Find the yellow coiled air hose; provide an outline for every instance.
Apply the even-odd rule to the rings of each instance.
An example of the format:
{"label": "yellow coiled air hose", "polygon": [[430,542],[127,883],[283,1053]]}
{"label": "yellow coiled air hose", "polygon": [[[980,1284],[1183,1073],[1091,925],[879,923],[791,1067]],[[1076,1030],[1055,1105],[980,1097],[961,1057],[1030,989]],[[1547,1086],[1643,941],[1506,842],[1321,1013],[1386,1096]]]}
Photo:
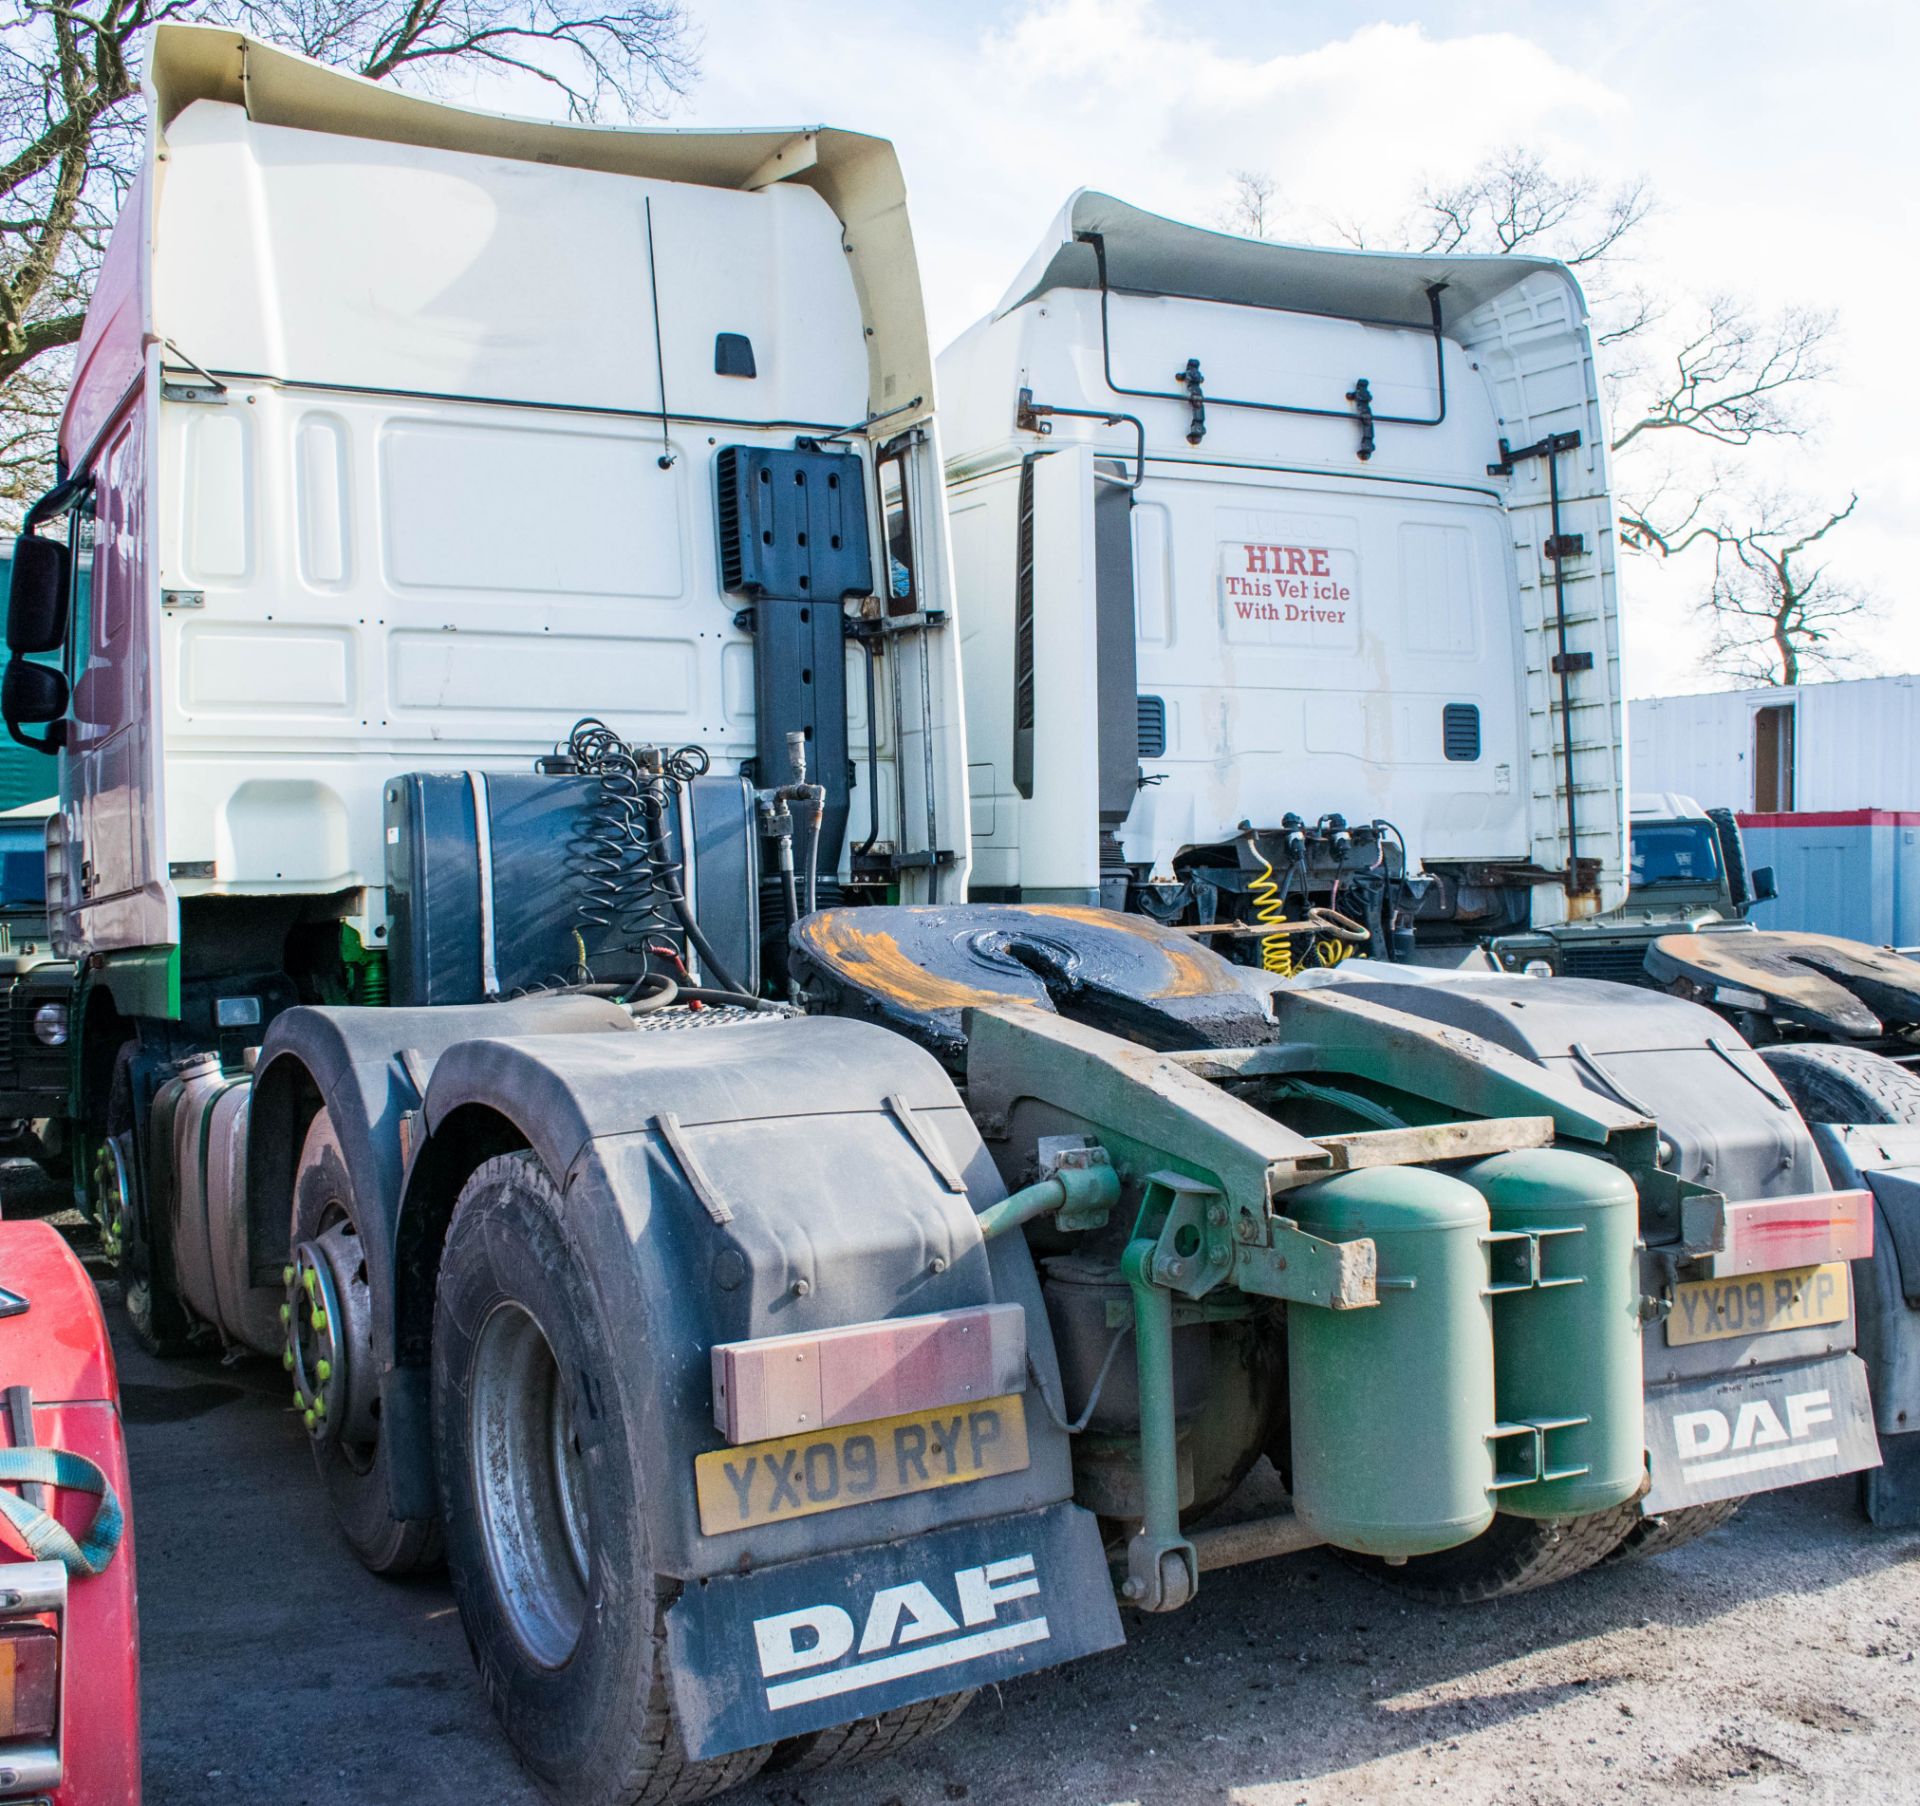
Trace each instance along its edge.
{"label": "yellow coiled air hose", "polygon": [[[1249,840],[1249,845],[1262,866],[1259,874],[1250,881],[1248,886],[1255,923],[1264,926],[1285,921],[1282,888],[1275,880],[1273,868],[1260,852],[1257,841]],[[1263,937],[1261,947],[1261,965],[1264,970],[1283,976],[1292,976],[1293,968],[1291,936],[1283,934],[1271,934]]]}

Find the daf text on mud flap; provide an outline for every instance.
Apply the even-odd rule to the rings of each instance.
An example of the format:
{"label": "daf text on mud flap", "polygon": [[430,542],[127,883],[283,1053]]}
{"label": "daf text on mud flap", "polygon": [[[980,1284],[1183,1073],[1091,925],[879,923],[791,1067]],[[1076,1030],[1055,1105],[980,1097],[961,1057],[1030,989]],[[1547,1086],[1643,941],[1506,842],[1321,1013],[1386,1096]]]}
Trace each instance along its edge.
{"label": "daf text on mud flap", "polygon": [[1000,1607],[1015,1600],[1039,1597],[1041,1587],[1033,1555],[1024,1553],[955,1571],[943,1596],[921,1580],[883,1587],[874,1594],[861,1623],[842,1605],[823,1603],[756,1619],[753,1628],[767,1705],[772,1711],[856,1691],[909,1675],[955,1666],[988,1654],[1049,1640],[1050,1630],[1044,1613],[998,1622]]}
{"label": "daf text on mud flap", "polygon": [[1834,1411],[1829,1389],[1788,1394],[1784,1400],[1785,1424],[1769,1399],[1745,1400],[1731,1413],[1713,1407],[1675,1414],[1672,1425],[1677,1451],[1689,1482],[1706,1481],[1832,1457],[1838,1454],[1838,1442],[1830,1435],[1816,1435],[1821,1426],[1833,1423]]}

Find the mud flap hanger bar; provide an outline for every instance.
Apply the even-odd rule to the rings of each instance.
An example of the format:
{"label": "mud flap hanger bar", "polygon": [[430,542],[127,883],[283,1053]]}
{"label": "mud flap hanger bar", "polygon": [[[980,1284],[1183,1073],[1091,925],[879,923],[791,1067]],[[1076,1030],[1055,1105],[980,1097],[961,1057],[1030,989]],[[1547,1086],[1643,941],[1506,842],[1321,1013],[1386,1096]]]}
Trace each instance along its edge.
{"label": "mud flap hanger bar", "polygon": [[[1435,283],[1425,290],[1429,313],[1428,329],[1433,339],[1437,407],[1432,415],[1394,415],[1375,410],[1369,380],[1359,377],[1344,398],[1353,404],[1352,411],[1307,405],[1205,395],[1199,359],[1191,357],[1174,378],[1181,388],[1163,391],[1120,386],[1112,372],[1109,298],[1112,293],[1103,234],[1083,231],[1076,239],[1092,248],[1098,269],[1104,382],[1111,392],[1122,396],[1183,402],[1191,409],[1187,441],[1197,446],[1205,436],[1205,404],[1308,417],[1358,420],[1362,434],[1357,456],[1364,462],[1372,457],[1377,423],[1429,427],[1443,424],[1447,410],[1441,295],[1447,284]],[[1398,330],[1421,330],[1416,322],[1344,313],[1327,316]],[[1319,312],[1310,308],[1288,311]]]}
{"label": "mud flap hanger bar", "polygon": [[1057,416],[1093,419],[1109,425],[1128,424],[1134,428],[1136,439],[1133,477],[1117,479],[1127,490],[1138,489],[1144,477],[1145,451],[1145,426],[1137,416],[1126,413],[1035,403],[1031,388],[1023,387],[1019,393],[1015,424],[1017,430],[1035,432],[1044,436],[1051,433],[1050,417]]}

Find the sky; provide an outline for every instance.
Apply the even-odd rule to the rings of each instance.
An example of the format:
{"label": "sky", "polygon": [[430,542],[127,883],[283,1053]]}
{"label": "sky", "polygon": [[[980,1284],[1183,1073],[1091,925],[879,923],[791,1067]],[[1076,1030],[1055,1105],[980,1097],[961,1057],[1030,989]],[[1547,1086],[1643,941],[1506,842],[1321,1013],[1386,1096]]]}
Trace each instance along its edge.
{"label": "sky", "polygon": [[[1857,515],[1832,537],[1832,570],[1875,591],[1884,612],[1863,635],[1864,671],[1920,671],[1920,622],[1903,554],[1920,535],[1920,369],[1909,324],[1920,155],[1912,128],[1911,71],[1920,57],[1920,7],[1855,0],[1725,0],[1719,4],[1441,0],[1417,9],[1241,0],[1011,0],[965,6],[861,0],[691,0],[702,76],[665,122],[709,126],[833,124],[892,137],[906,172],[934,344],[941,347],[994,303],[1074,188],[1091,185],[1167,215],[1218,224],[1237,169],[1269,172],[1278,187],[1283,237],[1329,243],[1334,220],[1392,221],[1425,181],[1456,178],[1493,150],[1532,148],[1555,170],[1608,186],[1644,175],[1660,201],[1625,277],[1686,300],[1727,292],[1766,314],[1791,305],[1836,311],[1835,373],[1802,404],[1819,425],[1808,439],[1744,456],[1737,469],[1824,512],[1860,493]],[[1725,687],[1700,667],[1705,635],[1690,613],[1711,572],[1704,555],[1662,567],[1646,557],[1622,558],[1626,679],[1630,696]]]}

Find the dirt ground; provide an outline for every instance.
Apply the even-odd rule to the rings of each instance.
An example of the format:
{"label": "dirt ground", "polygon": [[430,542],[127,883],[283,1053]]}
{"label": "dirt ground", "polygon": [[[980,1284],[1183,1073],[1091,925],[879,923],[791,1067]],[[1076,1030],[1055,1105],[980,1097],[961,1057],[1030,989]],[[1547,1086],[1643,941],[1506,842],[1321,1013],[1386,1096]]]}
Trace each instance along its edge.
{"label": "dirt ground", "polygon": [[[728,1797],[744,1806],[1022,1806],[1033,1801],[1317,1806],[1407,1798],[1454,1802],[1920,1801],[1920,1533],[1876,1533],[1856,1515],[1852,1483],[1834,1482],[1758,1499],[1730,1527],[1662,1561],[1593,1572],[1553,1590],[1481,1608],[1406,1605],[1320,1551],[1208,1578],[1197,1605],[1180,1615],[1130,1619],[1127,1648],[984,1694],[955,1729],[917,1755],[816,1776],[753,1784]],[[385,1583],[362,1572],[334,1534],[278,1369],[262,1361],[154,1363],[122,1340],[122,1389],[131,1445],[141,1590],[147,1806],[520,1806],[538,1799],[487,1716],[445,1582]]]}

